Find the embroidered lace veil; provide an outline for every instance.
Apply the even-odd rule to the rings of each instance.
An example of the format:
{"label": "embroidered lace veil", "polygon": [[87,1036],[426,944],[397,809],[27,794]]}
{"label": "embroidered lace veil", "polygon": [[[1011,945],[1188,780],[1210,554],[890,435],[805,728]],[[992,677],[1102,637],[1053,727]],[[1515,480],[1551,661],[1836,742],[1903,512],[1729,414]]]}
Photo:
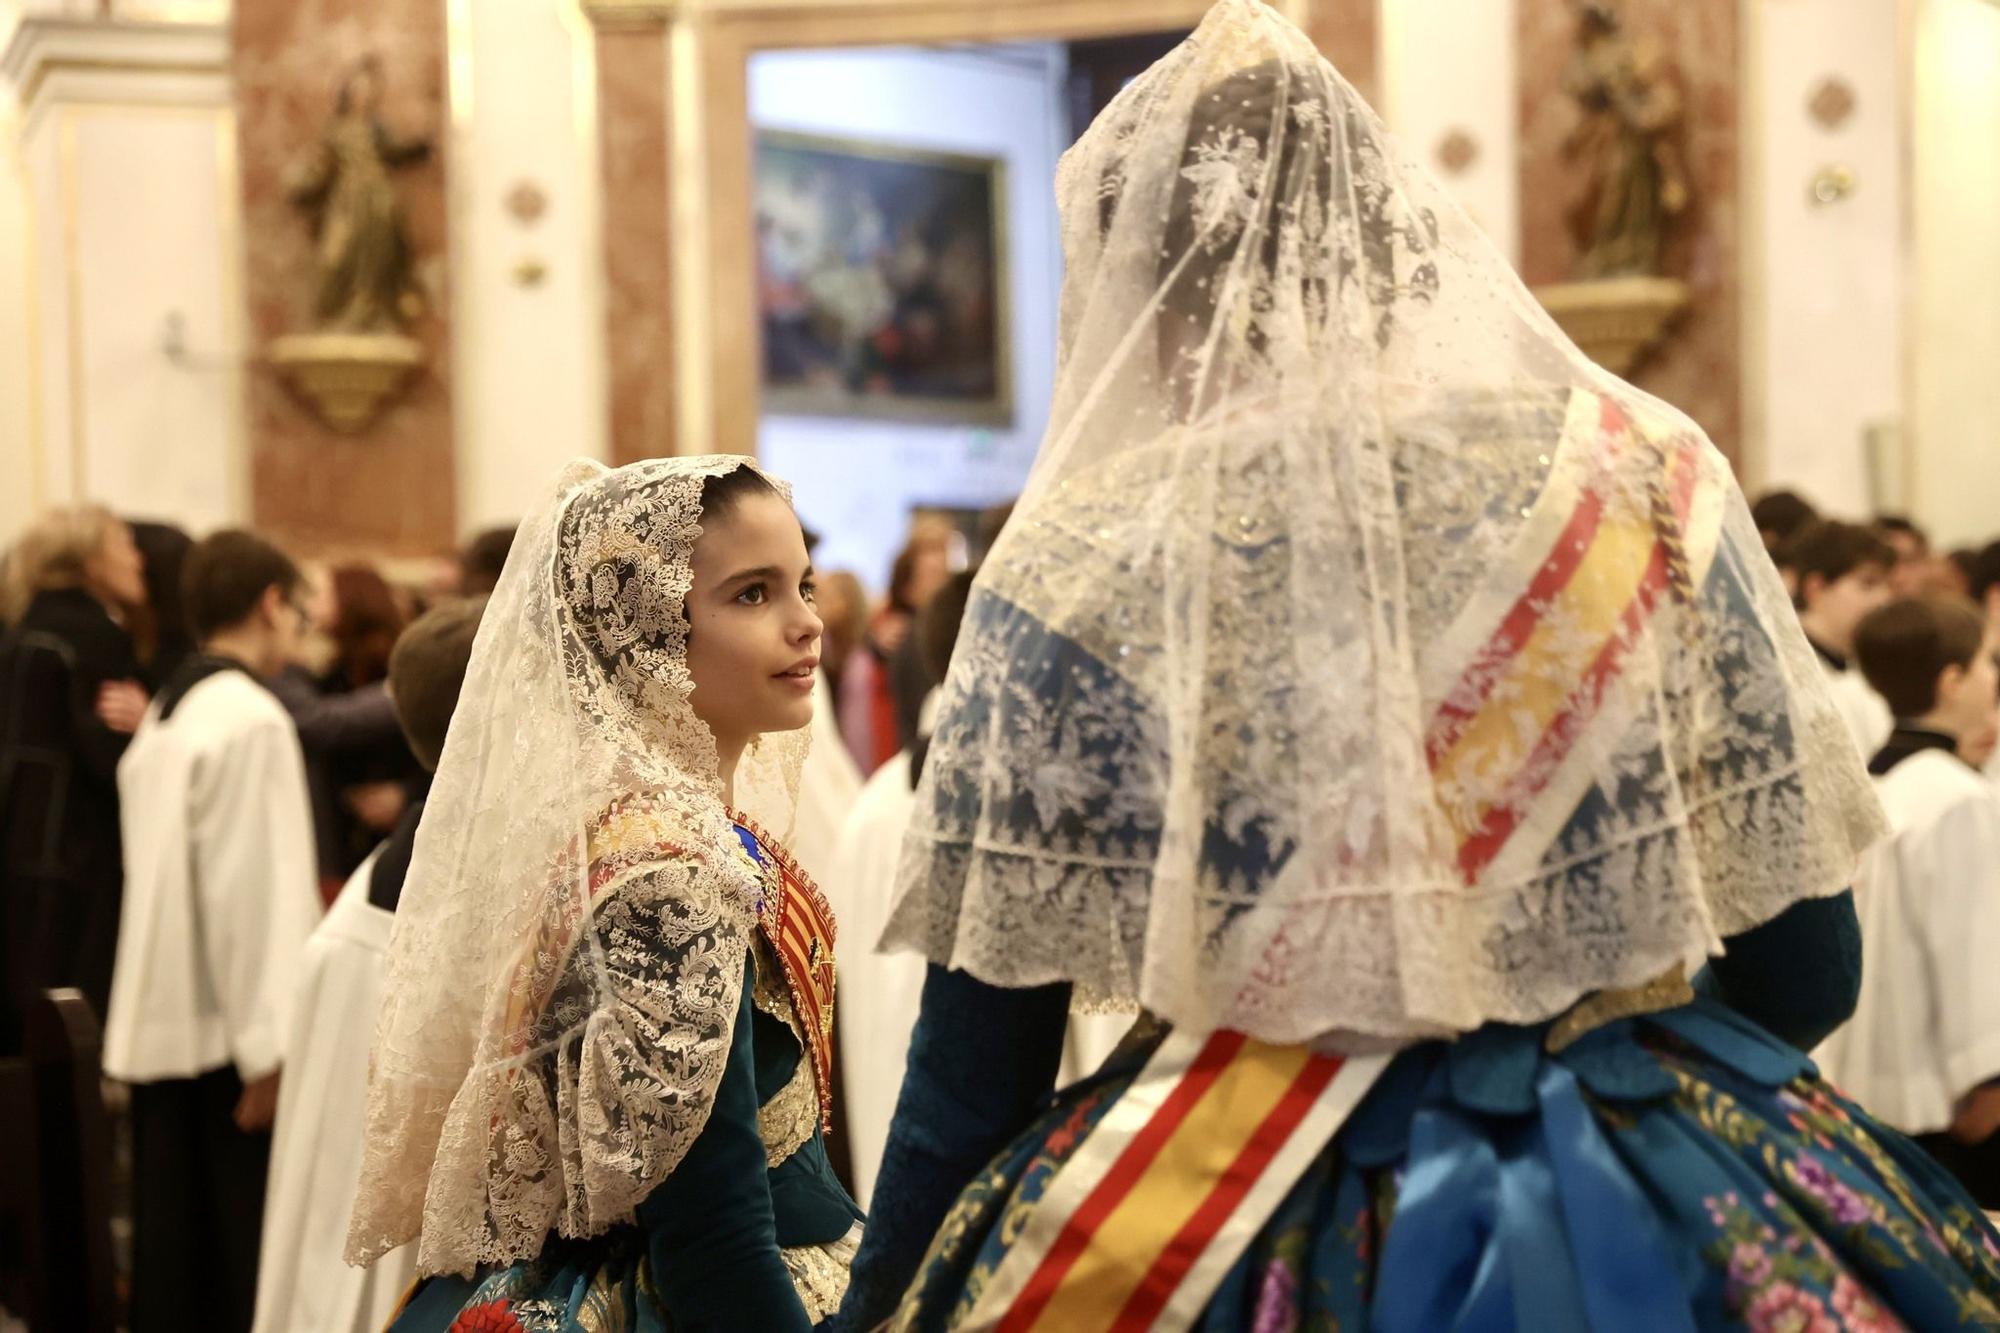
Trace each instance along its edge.
{"label": "embroidered lace veil", "polygon": [[1552,1016],[1589,992],[1696,966],[1731,934],[1846,884],[1882,817],[1725,461],[1688,417],[1594,366],[1562,335],[1454,201],[1398,150],[1372,112],[1294,26],[1254,0],[1222,0],[1190,39],[1126,89],[1061,161],[1057,181],[1066,262],[1053,419],[1016,514],[981,571],[948,679],[884,942],[1005,985],[1071,980],[1089,997],[1275,1041],[1394,1042]]}
{"label": "embroidered lace veil", "polygon": [[[674,1167],[705,1123],[727,1055],[761,886],[737,847],[723,799],[713,738],[689,704],[685,607],[705,479],[753,464],[733,456],[654,460],[614,470],[582,460],[567,467],[520,531],[485,615],[419,833],[393,934],[385,997],[372,1052],[363,1171],[347,1244],[350,1262],[364,1262],[415,1238],[422,1272],[458,1271],[535,1256],[550,1233],[588,1237],[622,1220]],[[761,737],[741,761],[737,801],[771,830],[788,830],[808,731]]]}

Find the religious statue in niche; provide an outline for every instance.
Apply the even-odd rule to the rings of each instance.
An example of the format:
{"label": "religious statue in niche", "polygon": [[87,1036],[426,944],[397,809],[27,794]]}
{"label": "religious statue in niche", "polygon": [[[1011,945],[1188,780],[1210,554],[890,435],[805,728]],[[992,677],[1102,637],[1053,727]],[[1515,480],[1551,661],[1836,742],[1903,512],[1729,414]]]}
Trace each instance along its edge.
{"label": "religious statue in niche", "polygon": [[422,311],[422,298],[414,283],[410,248],[390,172],[394,168],[424,161],[431,145],[421,138],[397,139],[380,119],[382,76],[379,61],[372,56],[362,59],[348,74],[338,94],[334,113],[315,152],[288,174],[289,198],[314,214],[317,242],[317,284],[314,313],[317,328],[372,333],[406,325]]}
{"label": "religious statue in niche", "polygon": [[1565,146],[1566,153],[1587,163],[1587,190],[1571,221],[1582,245],[1575,271],[1579,279],[1634,275],[1659,276],[1662,249],[1670,224],[1688,208],[1689,187],[1674,136],[1682,121],[1682,102],[1659,51],[1624,34],[1618,13],[1604,0],[1586,0],[1581,4],[1579,45],[1563,73],[1563,88],[1584,114]]}
{"label": "religious statue in niche", "polygon": [[426,305],[415,278],[412,254],[391,171],[427,159],[431,145],[421,137],[398,138],[380,117],[384,81],[380,60],[371,55],[357,62],[342,78],[333,111],[317,145],[286,176],[287,195],[311,215],[316,243],[310,332],[279,339],[271,358],[328,423],[344,431],[360,431],[376,418],[389,395],[422,363],[422,348],[406,331]]}
{"label": "religious statue in niche", "polygon": [[1535,294],[1578,347],[1616,374],[1628,374],[1659,341],[1690,299],[1687,284],[1660,274],[1664,245],[1672,224],[1688,210],[1691,190],[1675,139],[1683,118],[1682,99],[1663,58],[1653,45],[1630,36],[1611,0],[1574,0],[1578,15],[1578,44],[1564,71],[1561,85],[1582,114],[1564,146],[1565,156],[1584,165],[1584,192],[1569,218],[1579,246],[1574,281],[1537,288]]}

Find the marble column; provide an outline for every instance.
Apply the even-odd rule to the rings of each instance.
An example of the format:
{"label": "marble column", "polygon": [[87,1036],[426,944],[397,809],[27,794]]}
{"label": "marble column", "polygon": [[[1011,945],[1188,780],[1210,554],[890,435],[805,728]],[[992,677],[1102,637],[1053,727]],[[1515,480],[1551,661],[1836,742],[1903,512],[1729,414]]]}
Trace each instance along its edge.
{"label": "marble column", "polygon": [[[352,0],[237,0],[232,25],[232,70],[238,102],[247,297],[253,361],[248,388],[252,514],[257,525],[301,553],[427,554],[450,550],[456,537],[447,251],[445,10],[441,2],[373,4]],[[426,300],[409,333],[422,345],[423,365],[371,425],[350,435],[330,427],[286,385],[266,358],[275,338],[308,331],[314,270],[310,219],[290,200],[286,178],[317,144],[346,75],[358,60],[373,55],[383,72],[382,119],[399,137],[423,137],[432,145],[427,161],[392,172]]]}
{"label": "marble column", "polygon": [[1378,56],[1378,4],[1395,0],[1312,0],[1303,25],[1322,52],[1357,91],[1379,111]]}
{"label": "marble column", "polygon": [[[1691,415],[1733,461],[1740,457],[1743,430],[1742,315],[1742,244],[1739,203],[1739,14],[1736,4],[1688,4],[1681,0],[1623,0],[1617,7],[1628,35],[1661,48],[1674,70],[1684,101],[1685,125],[1680,143],[1693,196],[1689,209],[1679,220],[1663,261],[1664,275],[1684,280],[1691,289],[1691,306],[1632,376],[1636,383]],[[1582,185],[1579,166],[1565,159],[1563,144],[1580,114],[1561,88],[1562,73],[1576,46],[1576,11],[1558,0],[1525,0],[1519,5],[1520,269],[1530,286],[1567,280],[1578,249],[1565,218]]]}
{"label": "marble column", "polygon": [[605,331],[608,378],[610,459],[615,465],[676,452],[669,161],[668,5],[611,2],[587,7],[596,28],[605,278]]}

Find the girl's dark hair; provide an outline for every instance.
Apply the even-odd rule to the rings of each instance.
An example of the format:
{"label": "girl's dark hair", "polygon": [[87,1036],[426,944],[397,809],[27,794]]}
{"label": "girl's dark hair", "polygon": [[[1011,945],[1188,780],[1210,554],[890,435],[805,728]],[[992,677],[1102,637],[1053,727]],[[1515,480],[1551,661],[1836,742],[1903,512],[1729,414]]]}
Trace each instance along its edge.
{"label": "girl's dark hair", "polygon": [[755,468],[747,465],[740,465],[730,471],[704,480],[701,494],[701,517],[705,521],[727,517],[744,499],[757,495],[779,496],[777,488]]}

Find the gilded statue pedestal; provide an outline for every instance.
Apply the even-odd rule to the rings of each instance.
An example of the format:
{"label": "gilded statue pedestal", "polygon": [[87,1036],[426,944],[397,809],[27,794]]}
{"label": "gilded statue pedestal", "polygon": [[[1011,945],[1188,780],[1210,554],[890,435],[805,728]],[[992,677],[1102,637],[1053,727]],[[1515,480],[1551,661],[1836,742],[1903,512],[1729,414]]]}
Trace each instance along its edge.
{"label": "gilded statue pedestal", "polygon": [[269,360],[288,383],[335,429],[348,433],[360,432],[376,418],[389,399],[424,362],[422,347],[416,340],[396,333],[326,333],[292,335],[280,338],[270,345]]}
{"label": "gilded statue pedestal", "polygon": [[1625,276],[1547,285],[1535,288],[1533,294],[1577,346],[1601,366],[1619,376],[1627,375],[1660,340],[1673,319],[1690,303],[1688,284],[1673,278]]}

